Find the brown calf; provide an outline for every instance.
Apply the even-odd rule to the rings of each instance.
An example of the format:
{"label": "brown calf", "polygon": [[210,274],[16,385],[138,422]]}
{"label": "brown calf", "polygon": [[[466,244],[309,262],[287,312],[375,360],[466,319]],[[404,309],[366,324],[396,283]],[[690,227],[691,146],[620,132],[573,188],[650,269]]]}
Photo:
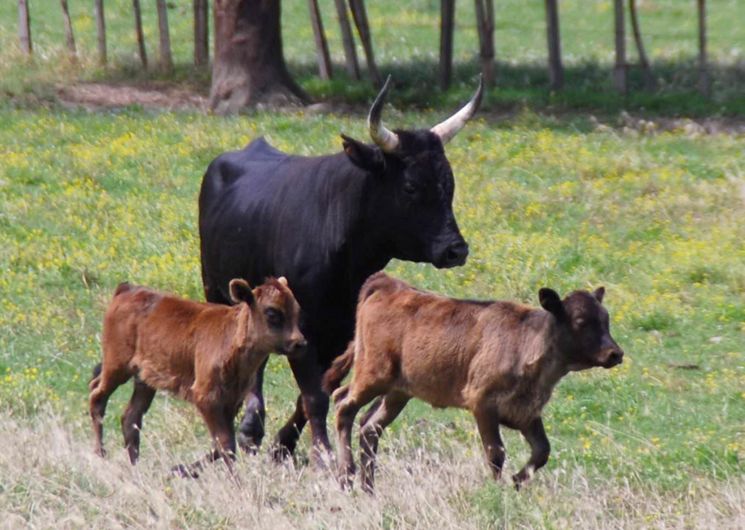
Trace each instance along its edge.
{"label": "brown calf", "polygon": [[[102,364],[90,384],[90,409],[97,453],[104,455],[102,424],[108,398],[120,386],[134,376],[134,391],[122,419],[122,429],[130,460],[134,464],[138,458],[142,418],[153,400],[156,390],[167,390],[195,405],[205,420],[216,447],[206,461],[223,458],[230,468],[235,452],[234,418],[251,386],[257,370],[272,351],[292,356],[302,354],[306,341],[298,327],[299,307],[284,278],[272,279],[252,290],[244,280],[234,278],[229,285],[233,306],[195,302],[124,283],[118,287],[104,317],[102,344],[103,354]],[[190,468],[180,466],[176,469],[183,475],[197,476],[199,461]]]}
{"label": "brown calf", "polygon": [[370,277],[361,289],[357,310],[356,333],[345,354],[337,359],[324,377],[324,388],[328,391],[335,389],[354,364],[355,371],[350,383],[334,392],[340,470],[343,486],[350,486],[354,467],[350,446],[353,421],[360,408],[382,395],[361,420],[360,437],[362,486],[372,492],[374,480],[374,462],[380,434],[396,417],[413,396],[438,407],[457,407],[469,410],[475,417],[486,455],[495,478],[500,478],[505,452],[499,429],[500,424],[520,431],[531,446],[530,461],[512,478],[517,488],[547,462],[550,449],[540,414],[557,382],[569,372],[599,366],[609,368],[622,362],[623,352],[610,336],[608,314],[601,304],[604,292],[602,287],[593,292],[575,291],[562,300],[554,290],[544,288],[538,292],[543,310],[505,301],[483,302],[457,300],[416,290],[404,282],[379,273]]}

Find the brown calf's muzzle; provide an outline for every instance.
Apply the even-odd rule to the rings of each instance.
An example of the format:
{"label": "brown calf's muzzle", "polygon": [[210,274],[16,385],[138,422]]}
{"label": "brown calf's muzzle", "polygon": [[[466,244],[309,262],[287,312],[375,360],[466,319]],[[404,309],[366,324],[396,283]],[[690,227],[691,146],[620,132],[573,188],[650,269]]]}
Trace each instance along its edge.
{"label": "brown calf's muzzle", "polygon": [[300,331],[285,342],[282,353],[290,358],[296,358],[304,355],[307,348],[307,341]]}

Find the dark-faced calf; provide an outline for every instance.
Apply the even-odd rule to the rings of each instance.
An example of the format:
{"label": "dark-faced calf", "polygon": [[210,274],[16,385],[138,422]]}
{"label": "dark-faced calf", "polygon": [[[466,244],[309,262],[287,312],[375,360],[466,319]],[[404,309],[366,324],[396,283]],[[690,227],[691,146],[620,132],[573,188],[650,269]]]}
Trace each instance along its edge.
{"label": "dark-faced calf", "polygon": [[538,293],[543,310],[504,301],[480,302],[457,300],[416,290],[404,282],[379,273],[370,277],[362,288],[357,309],[356,333],[345,354],[336,360],[323,379],[327,392],[337,387],[354,364],[352,382],[334,391],[340,469],[343,484],[349,485],[355,469],[350,447],[353,420],[359,409],[377,397],[382,395],[361,421],[360,436],[362,485],[371,492],[374,480],[374,461],[381,431],[397,417],[411,397],[417,397],[436,407],[457,407],[469,410],[475,417],[486,455],[495,478],[500,477],[505,455],[499,429],[501,424],[519,430],[531,446],[531,456],[526,465],[513,477],[516,487],[530,479],[532,473],[547,462],[550,447],[541,418],[541,412],[557,382],[569,372],[599,366],[609,368],[622,362],[623,352],[610,336],[608,313],[601,304],[605,290],[574,292],[562,300],[555,291],[545,288]]}
{"label": "dark-faced calf", "polygon": [[[103,358],[90,385],[90,412],[93,424],[96,452],[103,455],[102,424],[108,398],[120,386],[134,376],[134,392],[122,419],[124,442],[133,465],[138,457],[142,419],[158,390],[167,390],[195,405],[204,419],[216,448],[207,458],[208,462],[223,457],[230,468],[235,452],[234,418],[260,367],[271,351],[293,356],[301,354],[307,342],[298,328],[299,307],[284,278],[272,279],[252,290],[244,280],[234,279],[229,283],[233,306],[195,302],[124,283],[118,287],[104,317],[102,341]],[[189,468],[178,466],[181,473],[195,475],[201,463]]]}

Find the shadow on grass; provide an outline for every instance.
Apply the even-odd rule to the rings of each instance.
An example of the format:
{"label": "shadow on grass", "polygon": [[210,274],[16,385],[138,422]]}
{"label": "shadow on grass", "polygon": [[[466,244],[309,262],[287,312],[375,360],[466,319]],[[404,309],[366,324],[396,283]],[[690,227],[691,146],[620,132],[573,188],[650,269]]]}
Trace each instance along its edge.
{"label": "shadow on grass", "polygon": [[[624,110],[648,116],[705,118],[710,117],[745,118],[745,65],[710,64],[711,95],[707,97],[697,92],[698,72],[697,64],[693,59],[654,63],[653,70],[657,86],[654,90],[645,90],[643,76],[638,68],[629,68],[629,94],[622,95],[613,90],[609,65],[593,62],[570,65],[565,68],[565,85],[562,91],[549,91],[546,67],[540,63],[497,63],[497,79],[484,101],[483,110],[497,114],[525,109],[541,114],[582,114],[615,115]],[[53,100],[55,92],[61,83],[92,82],[159,88],[180,88],[205,96],[209,94],[210,69],[196,69],[190,64],[178,64],[171,73],[163,73],[156,69],[142,70],[138,63],[118,62],[105,69],[96,68],[82,69],[64,78],[43,75],[44,65],[38,65],[37,73],[27,70],[27,79],[17,91],[0,93],[0,101],[9,97],[23,100],[25,95],[38,96],[44,100]],[[469,98],[473,91],[479,70],[475,61],[454,64],[451,89],[444,91],[439,88],[438,65],[434,58],[379,64],[382,76],[392,75],[395,85],[388,98],[393,105],[403,110],[438,109],[454,108]],[[288,66],[292,74],[315,102],[327,102],[345,112],[365,112],[376,91],[362,64],[363,80],[352,80],[346,73],[342,64],[334,64],[334,78],[329,81],[320,80],[315,63],[289,62]]]}

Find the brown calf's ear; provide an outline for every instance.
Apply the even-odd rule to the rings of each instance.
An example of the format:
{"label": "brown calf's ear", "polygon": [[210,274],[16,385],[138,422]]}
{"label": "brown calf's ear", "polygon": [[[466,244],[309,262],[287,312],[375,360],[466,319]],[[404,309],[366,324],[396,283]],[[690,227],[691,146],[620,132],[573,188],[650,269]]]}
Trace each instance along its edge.
{"label": "brown calf's ear", "polygon": [[594,297],[596,298],[599,303],[602,303],[604,296],[605,292],[605,288],[601,286],[593,292]]}
{"label": "brown calf's ear", "polygon": [[362,169],[370,171],[382,171],[385,167],[385,160],[379,148],[367,145],[343,134],[341,134],[343,141],[343,148],[345,153],[354,164]]}
{"label": "brown calf's ear", "polygon": [[237,278],[231,280],[229,284],[229,289],[231,301],[235,304],[238,304],[244,302],[251,306],[253,305],[255,300],[249,283],[242,279]]}
{"label": "brown calf's ear", "polygon": [[539,300],[542,307],[546,310],[554,315],[558,319],[563,319],[565,316],[565,310],[562,301],[557,292],[549,288],[543,288],[539,289]]}

